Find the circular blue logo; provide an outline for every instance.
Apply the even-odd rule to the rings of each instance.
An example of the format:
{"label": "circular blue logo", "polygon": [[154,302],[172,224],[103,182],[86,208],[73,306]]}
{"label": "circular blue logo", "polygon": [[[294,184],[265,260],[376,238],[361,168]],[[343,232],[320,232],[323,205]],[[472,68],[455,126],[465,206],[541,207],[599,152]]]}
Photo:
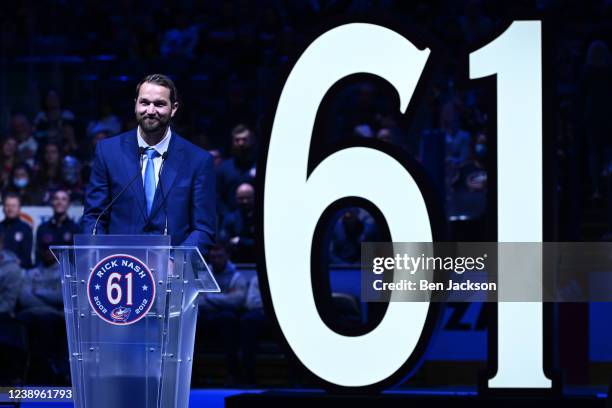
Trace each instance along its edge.
{"label": "circular blue logo", "polygon": [[93,269],[88,280],[87,289],[89,302],[94,311],[104,320],[114,325],[127,325],[135,323],[144,317],[152,307],[155,297],[155,283],[153,275],[149,268],[137,258],[123,254],[115,254],[100,260]]}

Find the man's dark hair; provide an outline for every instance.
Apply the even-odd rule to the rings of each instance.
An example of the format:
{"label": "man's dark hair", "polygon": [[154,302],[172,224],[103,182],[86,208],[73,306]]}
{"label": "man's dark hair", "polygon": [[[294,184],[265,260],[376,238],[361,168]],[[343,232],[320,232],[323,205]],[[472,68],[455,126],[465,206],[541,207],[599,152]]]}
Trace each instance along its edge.
{"label": "man's dark hair", "polygon": [[19,200],[20,206],[22,202],[21,197],[17,192],[11,191],[7,191],[7,192],[3,194],[3,203],[6,202],[7,199],[11,198],[15,198]]}
{"label": "man's dark hair", "polygon": [[237,134],[247,131],[249,132],[251,136],[253,135],[253,131],[248,127],[244,124],[237,124],[231,131],[231,136],[233,137]]}
{"label": "man's dark hair", "polygon": [[173,81],[168,77],[162,74],[151,74],[146,76],[140,81],[136,87],[136,94],[135,98],[138,98],[140,87],[145,83],[150,83],[158,85],[166,88],[170,90],[170,101],[173,105],[178,99],[178,92],[176,87]]}

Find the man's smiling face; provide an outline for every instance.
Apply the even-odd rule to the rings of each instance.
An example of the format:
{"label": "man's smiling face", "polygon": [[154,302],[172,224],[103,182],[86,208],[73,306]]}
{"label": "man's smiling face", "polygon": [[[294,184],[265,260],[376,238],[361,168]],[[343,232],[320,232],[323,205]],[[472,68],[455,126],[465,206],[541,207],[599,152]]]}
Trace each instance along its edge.
{"label": "man's smiling face", "polygon": [[154,133],[166,128],[178,109],[178,102],[172,104],[170,98],[170,89],[156,84],[146,82],[141,85],[135,106],[135,113],[138,124],[145,133]]}

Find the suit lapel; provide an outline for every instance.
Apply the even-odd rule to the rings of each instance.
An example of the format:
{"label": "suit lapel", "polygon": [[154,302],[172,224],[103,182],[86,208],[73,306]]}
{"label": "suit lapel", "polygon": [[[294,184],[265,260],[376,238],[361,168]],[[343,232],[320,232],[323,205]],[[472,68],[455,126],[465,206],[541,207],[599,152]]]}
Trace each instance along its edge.
{"label": "suit lapel", "polygon": [[[135,130],[123,136],[122,143],[123,162],[126,176],[126,184],[136,173],[141,174],[140,159],[138,152],[138,147],[136,131]],[[133,181],[129,188],[135,198],[138,207],[144,220],[146,220],[146,208],[144,188],[142,178]]]}
{"label": "suit lapel", "polygon": [[[177,134],[173,133],[168,148],[168,155],[163,165],[160,178],[158,184],[155,194],[150,218],[149,221],[153,219],[160,210],[164,204],[164,200],[167,202],[169,194],[173,186],[183,161],[184,151]],[[143,190],[143,197],[144,195],[144,188]]]}

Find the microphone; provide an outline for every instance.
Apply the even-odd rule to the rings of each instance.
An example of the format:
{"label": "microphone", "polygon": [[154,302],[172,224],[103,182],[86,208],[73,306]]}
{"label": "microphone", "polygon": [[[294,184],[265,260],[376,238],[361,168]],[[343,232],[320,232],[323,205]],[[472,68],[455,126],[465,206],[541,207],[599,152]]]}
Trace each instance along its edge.
{"label": "microphone", "polygon": [[168,151],[167,151],[163,153],[162,157],[162,161],[158,174],[158,181],[160,189],[160,193],[162,194],[162,204],[164,212],[165,218],[164,234],[162,235],[167,235],[168,227],[168,216],[167,212],[166,203],[165,204],[166,198],[164,193],[163,186],[161,176],[162,170],[165,162],[168,156]]}
{"label": "microphone", "polygon": [[121,190],[102,211],[98,216],[95,223],[93,228],[92,235],[96,235],[97,231],[97,227],[102,215],[104,215],[124,192],[134,181],[138,176],[142,176],[142,172],[143,156],[145,153],[146,148],[142,147],[139,147],[139,154],[140,172],[135,174],[125,186]]}

